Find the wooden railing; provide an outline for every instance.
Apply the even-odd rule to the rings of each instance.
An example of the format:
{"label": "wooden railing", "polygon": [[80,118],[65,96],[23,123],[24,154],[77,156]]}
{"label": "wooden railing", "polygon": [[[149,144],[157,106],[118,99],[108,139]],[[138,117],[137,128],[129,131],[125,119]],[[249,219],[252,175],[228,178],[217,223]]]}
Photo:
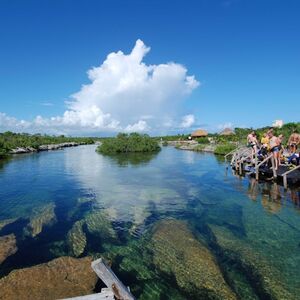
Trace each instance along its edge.
{"label": "wooden railing", "polygon": [[[259,178],[259,167],[265,163],[274,156],[271,154],[269,156],[259,163],[257,163],[257,159],[256,158],[255,170],[256,176],[256,180],[260,179]],[[257,155],[256,156],[257,158]]]}
{"label": "wooden railing", "polygon": [[286,190],[287,186],[287,175],[291,173],[300,168],[300,165],[299,165],[294,168],[282,174],[284,187]]}

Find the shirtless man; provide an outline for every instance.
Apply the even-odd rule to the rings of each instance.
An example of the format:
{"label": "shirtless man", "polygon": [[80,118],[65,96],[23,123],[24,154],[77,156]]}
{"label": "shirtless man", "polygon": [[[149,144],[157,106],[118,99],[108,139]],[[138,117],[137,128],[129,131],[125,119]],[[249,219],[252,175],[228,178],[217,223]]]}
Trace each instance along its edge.
{"label": "shirtless man", "polygon": [[247,140],[248,146],[252,148],[252,158],[253,160],[255,153],[256,155],[257,150],[257,146],[258,142],[257,140],[255,131],[253,131],[247,136]]}

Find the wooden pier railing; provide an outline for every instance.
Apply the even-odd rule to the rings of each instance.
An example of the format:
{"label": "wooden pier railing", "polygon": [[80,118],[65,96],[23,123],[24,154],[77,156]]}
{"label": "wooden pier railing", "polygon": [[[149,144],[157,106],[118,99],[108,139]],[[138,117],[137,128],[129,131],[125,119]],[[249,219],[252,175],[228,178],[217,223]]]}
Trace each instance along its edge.
{"label": "wooden pier railing", "polygon": [[300,169],[300,165],[298,165],[298,166],[282,174],[284,187],[286,190],[287,186],[287,175],[299,169]]}
{"label": "wooden pier railing", "polygon": [[[294,183],[296,182],[300,182],[300,166],[296,166],[289,171],[287,166],[285,167],[280,166],[276,171],[275,164],[275,160],[272,154],[270,154],[265,158],[261,161],[259,161],[258,152],[252,154],[252,149],[245,146],[240,146],[235,149],[224,156],[226,164],[228,156],[232,156],[230,164],[233,169],[241,175],[246,171],[246,172],[254,168],[254,170],[252,173],[255,177],[256,180],[259,180],[259,176],[264,173],[264,174],[268,174],[273,175],[273,179],[275,180],[278,178],[283,180],[283,184],[286,189],[289,181]],[[262,165],[269,161],[271,162],[271,167],[269,166],[264,170],[260,169]],[[298,170],[297,174],[292,173],[297,171]]]}

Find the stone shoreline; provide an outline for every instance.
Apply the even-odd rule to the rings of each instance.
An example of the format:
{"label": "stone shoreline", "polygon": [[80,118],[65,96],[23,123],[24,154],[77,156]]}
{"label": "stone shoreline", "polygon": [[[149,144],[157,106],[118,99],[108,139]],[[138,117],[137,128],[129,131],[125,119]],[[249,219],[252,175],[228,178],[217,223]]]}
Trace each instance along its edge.
{"label": "stone shoreline", "polygon": [[206,145],[204,147],[200,147],[203,146],[195,141],[168,141],[168,145],[173,146],[174,146],[178,149],[183,150],[197,151],[204,152],[214,153],[216,147],[217,146],[212,144]]}
{"label": "stone shoreline", "polygon": [[61,149],[68,147],[75,147],[80,145],[84,145],[87,143],[68,142],[64,142],[66,143],[54,144],[42,145],[37,148],[38,149],[31,147],[18,147],[14,149],[13,149],[8,153],[12,154],[17,154],[30,153],[44,151],[58,150]]}

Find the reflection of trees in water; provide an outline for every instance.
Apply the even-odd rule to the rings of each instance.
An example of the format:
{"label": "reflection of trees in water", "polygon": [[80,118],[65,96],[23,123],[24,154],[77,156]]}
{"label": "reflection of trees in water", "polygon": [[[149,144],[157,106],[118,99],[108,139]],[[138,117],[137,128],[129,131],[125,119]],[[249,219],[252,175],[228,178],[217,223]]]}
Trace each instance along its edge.
{"label": "reflection of trees in water", "polygon": [[122,167],[125,167],[130,165],[135,166],[148,164],[155,156],[156,158],[157,153],[152,152],[150,153],[124,153],[109,155],[105,155]]}
{"label": "reflection of trees in water", "polygon": [[11,159],[8,157],[3,157],[1,158],[0,156],[0,169],[2,169]]}

